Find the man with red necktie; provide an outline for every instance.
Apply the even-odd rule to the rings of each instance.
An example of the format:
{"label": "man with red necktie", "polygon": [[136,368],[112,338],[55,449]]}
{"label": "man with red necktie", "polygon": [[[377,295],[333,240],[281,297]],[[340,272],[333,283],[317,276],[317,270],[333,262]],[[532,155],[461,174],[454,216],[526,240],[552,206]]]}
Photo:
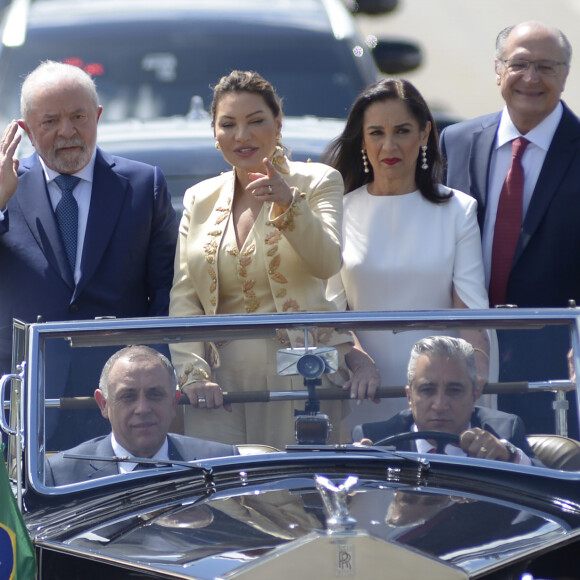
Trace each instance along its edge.
{"label": "man with red necktie", "polygon": [[[572,49],[563,32],[539,22],[525,22],[502,30],[496,40],[495,77],[505,103],[503,111],[447,127],[441,134],[442,153],[447,160],[447,185],[470,193],[478,202],[478,218],[481,229],[484,264],[489,289],[491,306],[514,305],[521,307],[567,307],[571,300],[580,303],[580,229],[577,224],[580,213],[580,122],[561,99],[569,71]],[[567,377],[566,354],[569,347],[566,332],[549,331],[525,336],[512,332],[500,332],[500,380],[541,380]],[[531,432],[554,432],[554,420],[550,393],[517,398],[510,395],[499,398],[500,408],[521,415]],[[570,399],[572,411],[568,415],[569,434],[578,437],[575,401]]]}

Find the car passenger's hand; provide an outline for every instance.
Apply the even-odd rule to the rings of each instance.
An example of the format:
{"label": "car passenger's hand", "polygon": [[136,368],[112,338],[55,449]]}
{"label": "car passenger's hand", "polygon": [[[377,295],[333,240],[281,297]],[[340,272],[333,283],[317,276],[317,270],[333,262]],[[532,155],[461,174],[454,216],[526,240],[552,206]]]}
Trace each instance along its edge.
{"label": "car passenger's hand", "polygon": [[375,399],[375,395],[377,390],[380,385],[380,376],[377,367],[373,364],[359,366],[353,373],[352,376],[343,386],[343,390],[350,390],[350,399],[356,400],[360,403],[365,399],[370,399],[379,404],[380,399]]}
{"label": "car passenger's hand", "polygon": [[511,458],[511,453],[503,443],[496,437],[489,432],[479,428],[473,428],[463,432],[460,437],[460,448],[471,457],[490,459],[494,460],[509,461]]}
{"label": "car passenger's hand", "polygon": [[17,188],[18,182],[17,170],[19,161],[14,158],[15,153],[22,136],[18,134],[19,125],[16,121],[12,121],[6,128],[0,142],[0,210],[5,210],[9,200],[14,194]]}
{"label": "car passenger's hand", "polygon": [[187,396],[192,406],[203,409],[215,409],[224,406],[224,409],[231,412],[231,405],[223,405],[223,394],[219,385],[213,382],[204,380],[200,380],[184,385],[181,389]]}
{"label": "car passenger's hand", "polygon": [[366,446],[371,446],[373,445],[373,441],[371,439],[367,438],[364,438],[359,441],[356,441],[352,443],[354,444],[352,445],[361,447]]}
{"label": "car passenger's hand", "polygon": [[380,403],[380,399],[375,399],[375,395],[377,390],[380,385],[380,374],[374,361],[366,351],[362,347],[356,335],[353,332],[353,344],[349,351],[344,354],[346,363],[351,372],[351,378],[343,385],[343,389],[350,390],[350,398],[357,401],[359,405],[366,397],[376,403]]}

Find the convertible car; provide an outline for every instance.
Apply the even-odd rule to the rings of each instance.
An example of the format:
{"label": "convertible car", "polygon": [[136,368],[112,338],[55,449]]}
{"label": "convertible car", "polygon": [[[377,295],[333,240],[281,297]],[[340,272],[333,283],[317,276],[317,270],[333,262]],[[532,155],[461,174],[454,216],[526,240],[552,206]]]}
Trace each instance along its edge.
{"label": "convertible car", "polygon": [[[9,474],[35,549],[39,580],[196,579],[405,579],[568,580],[580,578],[580,443],[570,435],[578,433],[576,378],[580,372],[580,310],[573,307],[560,310],[499,309],[486,311],[289,313],[272,315],[217,316],[25,324],[15,321],[13,372],[0,380],[0,395],[7,413],[0,416]],[[281,379],[266,391],[228,389],[224,398],[230,405],[259,405],[257,416],[276,416],[278,420],[252,426],[253,440],[227,441],[237,446],[238,454],[192,461],[149,461],[149,468],[59,486],[51,484],[46,463],[50,457],[109,430],[93,399],[101,367],[113,352],[127,345],[153,345],[162,351],[184,344],[205,345],[217,370],[221,353],[237,341],[251,341],[263,359],[266,344],[275,343],[276,360],[268,362]],[[395,401],[404,406],[404,384],[382,384],[378,392],[381,403],[352,404],[340,383],[345,380],[343,353],[351,333],[397,335],[411,344],[422,335],[459,335],[475,331],[486,334],[490,342],[490,372],[480,405],[494,407],[505,394],[534,401],[540,393],[550,401],[542,410],[554,416],[554,432],[526,433],[535,460],[529,465],[462,456],[401,450],[393,439],[365,445],[353,440],[352,416],[374,418]],[[220,420],[228,411],[215,408],[215,438],[221,440]],[[256,361],[240,359],[240,377]],[[99,459],[116,464],[128,458],[112,456]],[[281,432],[292,432],[291,440],[280,441]],[[94,457],[76,456],[77,461],[93,461]],[[182,396],[179,411],[189,403]],[[184,427],[176,420],[174,430]]]}

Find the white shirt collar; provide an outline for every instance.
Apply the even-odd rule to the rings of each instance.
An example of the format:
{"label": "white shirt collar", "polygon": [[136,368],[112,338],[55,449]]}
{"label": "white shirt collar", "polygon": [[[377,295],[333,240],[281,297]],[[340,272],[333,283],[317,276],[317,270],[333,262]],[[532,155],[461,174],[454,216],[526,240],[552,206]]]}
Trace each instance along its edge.
{"label": "white shirt collar", "polygon": [[[116,439],[113,432],[111,435],[111,442],[114,453],[115,456],[120,457],[126,457],[124,456],[134,457],[134,455],[125,449]],[[161,447],[151,458],[152,459],[169,460],[168,438],[166,437],[164,442]],[[137,462],[120,462],[118,465],[119,473],[126,473],[132,471],[137,466]]]}
{"label": "white shirt collar", "polygon": [[[540,123],[527,133],[525,135],[526,139],[538,147],[546,151],[548,150],[561,119],[564,111],[562,103],[560,101],[553,111]],[[498,149],[505,144],[522,135],[515,126],[509,114],[507,107],[502,110],[501,117],[496,137],[495,147]]]}
{"label": "white shirt collar", "polygon": [[[95,147],[92,154],[91,158],[88,164],[79,171],[73,174],[75,176],[92,184],[93,178],[94,168],[96,156],[96,147]],[[59,172],[55,171],[47,166],[42,158],[43,157],[38,156],[43,169],[45,177],[47,183],[51,183],[59,175]]]}

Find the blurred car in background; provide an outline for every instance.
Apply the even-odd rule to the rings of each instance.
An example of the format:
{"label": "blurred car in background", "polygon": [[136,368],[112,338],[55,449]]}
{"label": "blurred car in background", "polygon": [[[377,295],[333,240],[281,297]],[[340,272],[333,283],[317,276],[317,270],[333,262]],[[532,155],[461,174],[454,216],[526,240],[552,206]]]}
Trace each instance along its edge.
{"label": "blurred car in background", "polygon": [[395,8],[398,0],[343,1],[339,0],[164,0],[14,0],[4,12],[0,53],[0,125],[18,117],[21,80],[43,60],[50,59],[75,64],[94,76],[104,110],[100,121],[99,144],[108,152],[160,166],[167,177],[176,209],[180,210],[185,188],[229,168],[216,149],[207,111],[218,79],[235,69],[257,70],[277,88],[284,105],[283,141],[295,160],[318,160],[326,146],[343,129],[338,119],[344,119],[360,90],[381,77],[381,73],[398,74],[419,67],[422,57],[418,44],[402,39],[361,38],[352,13],[382,14]]}
{"label": "blurred car in background", "polygon": [[366,85],[378,78],[380,72],[395,73],[414,68],[421,63],[420,49],[413,43],[381,41],[373,37],[366,42],[357,31],[354,19],[341,0],[254,0],[250,2],[234,0],[99,0],[37,0],[29,4],[24,0],[14,0],[5,17],[0,55],[0,119],[10,119],[18,114],[19,89],[23,77],[45,59],[64,61],[81,67],[95,77],[104,109],[102,121],[115,121],[128,118],[153,118],[187,114],[194,96],[200,96],[206,105],[211,99],[211,86],[233,69],[256,70],[274,84],[284,100],[286,114],[292,116],[310,115],[344,118],[357,93]]}

